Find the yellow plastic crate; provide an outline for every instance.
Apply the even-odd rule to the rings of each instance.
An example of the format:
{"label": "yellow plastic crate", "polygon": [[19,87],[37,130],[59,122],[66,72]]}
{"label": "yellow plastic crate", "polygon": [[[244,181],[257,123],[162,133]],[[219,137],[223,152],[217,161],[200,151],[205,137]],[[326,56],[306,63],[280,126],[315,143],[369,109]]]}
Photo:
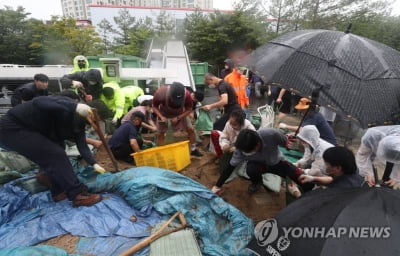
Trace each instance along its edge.
{"label": "yellow plastic crate", "polygon": [[131,154],[135,160],[136,166],[150,166],[162,168],[171,170],[176,171],[180,171],[182,170],[191,163],[189,151],[189,141],[179,142],[163,146],[160,146],[148,149],[141,152]]}

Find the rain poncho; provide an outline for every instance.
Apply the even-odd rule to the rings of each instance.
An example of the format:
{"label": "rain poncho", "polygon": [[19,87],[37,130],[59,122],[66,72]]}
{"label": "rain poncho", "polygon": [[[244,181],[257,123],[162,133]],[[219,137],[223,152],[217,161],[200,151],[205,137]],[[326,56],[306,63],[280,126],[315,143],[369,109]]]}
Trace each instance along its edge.
{"label": "rain poncho", "polygon": [[[86,57],[82,55],[79,55],[75,57],[74,56],[73,63],[74,66],[70,73],[72,74],[73,73],[81,71],[88,71],[89,69],[89,63]],[[85,62],[85,66],[82,68],[79,67],[79,63],[77,62],[80,60],[84,60]]]}
{"label": "rain poncho", "polygon": [[[378,156],[381,161],[386,161],[394,163],[394,164],[390,178],[400,182],[400,159],[399,155],[393,155],[393,153],[398,147],[400,140],[400,125],[394,125],[392,126],[380,126],[369,128],[361,139],[361,144],[356,155],[356,162],[359,169],[359,174],[362,176],[373,176],[373,162],[377,155],[378,150],[380,152]],[[391,148],[396,145],[396,148]]]}
{"label": "rain poncho", "polygon": [[133,105],[134,100],[138,97],[142,95],[144,95],[144,90],[137,86],[124,86],[126,87],[122,87],[121,89],[124,95],[125,99],[124,112],[122,113],[126,114]]}
{"label": "rain poncho", "polygon": [[377,151],[377,157],[388,162],[399,164],[400,164],[400,136],[388,136],[384,138],[379,142],[379,143]]}
{"label": "rain poncho", "polygon": [[325,150],[331,147],[334,147],[334,145],[320,138],[320,134],[316,126],[312,125],[305,125],[300,131],[297,137],[307,143],[304,147],[305,149],[304,154],[302,158],[296,162],[298,167],[303,168],[311,164],[311,168],[305,171],[308,175],[320,176],[324,175],[326,167],[322,156]]}
{"label": "rain poncho", "polygon": [[113,81],[103,84],[103,88],[109,87],[113,89],[114,91],[114,95],[112,99],[107,99],[102,93],[101,98],[101,99],[108,107],[110,109],[114,112],[114,118],[118,118],[118,119],[122,117],[124,112],[123,113],[125,102],[125,98],[124,94],[119,86],[117,82]]}
{"label": "rain poncho", "polygon": [[[95,100],[100,99],[100,96],[102,92],[103,81],[101,72],[99,70],[95,69],[89,69],[88,71],[74,72],[76,73],[64,75],[60,80],[63,89],[66,89],[75,88],[71,85],[73,85],[73,81],[78,81],[82,83],[87,94],[92,95],[94,101]],[[92,84],[88,81],[94,81],[95,83],[96,84]]]}

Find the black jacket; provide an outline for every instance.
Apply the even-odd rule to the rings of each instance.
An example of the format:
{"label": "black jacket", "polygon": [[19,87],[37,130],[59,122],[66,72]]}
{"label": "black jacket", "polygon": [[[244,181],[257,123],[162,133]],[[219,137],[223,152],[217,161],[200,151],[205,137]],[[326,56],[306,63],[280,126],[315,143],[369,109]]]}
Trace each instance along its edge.
{"label": "black jacket", "polygon": [[[95,100],[100,99],[101,94],[102,92],[103,82],[102,78],[101,73],[99,70],[95,69],[91,69],[87,71],[76,72],[72,74],[68,74],[63,76],[60,80],[61,84],[64,89],[69,89],[72,85],[72,81],[78,81],[82,83],[87,94],[92,95],[94,101]],[[90,81],[94,81],[97,83],[93,85],[92,85],[88,82]]]}
{"label": "black jacket", "polygon": [[86,121],[83,117],[79,116],[76,112],[77,103],[68,97],[60,96],[39,96],[28,102],[16,106],[8,111],[4,117],[0,120],[0,129],[28,129],[39,133],[59,145],[65,147],[64,141],[69,140],[75,142],[80,153],[87,163],[93,165],[95,161],[87,145],[85,130]]}
{"label": "black jacket", "polygon": [[38,96],[47,96],[49,91],[45,90],[38,90],[34,82],[30,82],[30,83],[25,84],[18,87],[13,91],[13,94],[11,98],[11,104],[13,107],[17,105],[22,103],[22,99],[24,101],[29,101]]}

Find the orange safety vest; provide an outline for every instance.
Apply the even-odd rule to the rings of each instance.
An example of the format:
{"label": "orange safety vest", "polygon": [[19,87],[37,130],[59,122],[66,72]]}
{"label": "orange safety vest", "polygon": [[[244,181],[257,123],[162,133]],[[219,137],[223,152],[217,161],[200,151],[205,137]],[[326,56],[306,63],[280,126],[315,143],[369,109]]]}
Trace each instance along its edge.
{"label": "orange safety vest", "polygon": [[249,98],[247,97],[246,88],[248,84],[248,82],[245,76],[238,72],[235,68],[231,73],[227,75],[224,79],[226,82],[230,83],[233,88],[234,88],[238,98],[238,103],[242,108],[243,109],[249,106]]}

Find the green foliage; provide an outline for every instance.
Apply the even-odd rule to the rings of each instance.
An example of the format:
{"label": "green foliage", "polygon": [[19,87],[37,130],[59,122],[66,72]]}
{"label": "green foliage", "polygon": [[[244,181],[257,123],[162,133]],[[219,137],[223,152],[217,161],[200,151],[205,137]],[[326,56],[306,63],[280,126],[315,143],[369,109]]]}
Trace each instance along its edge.
{"label": "green foliage", "polygon": [[174,34],[175,26],[175,21],[173,17],[171,15],[167,14],[165,10],[164,10],[160,12],[160,13],[157,17],[156,21],[155,32],[158,40],[161,41],[167,41],[167,40],[172,38]]}
{"label": "green foliage", "polygon": [[206,61],[213,66],[213,72],[218,72],[218,66],[222,65],[223,60],[238,52],[245,53],[252,49],[254,49],[267,41],[266,25],[262,17],[258,17],[251,14],[251,11],[239,9],[231,13],[222,13],[217,11],[209,15],[203,14],[197,11],[191,15],[188,15],[185,21],[185,30],[186,46],[191,60]]}
{"label": "green foliage", "polygon": [[52,24],[47,27],[47,36],[44,42],[46,53],[46,63],[51,64],[71,64],[75,55],[96,55],[102,53],[104,50],[104,45],[100,37],[92,26],[88,26],[80,27],[76,25],[76,20],[72,18],[68,18],[52,17]]}
{"label": "green foliage", "polygon": [[400,17],[396,17],[390,16],[390,1],[380,0],[371,0],[369,1],[361,0],[269,0],[262,4],[265,6],[268,2],[267,15],[277,21],[272,24],[277,35],[290,31],[301,29],[324,29],[345,31],[350,23],[353,25],[351,32],[385,44],[399,50],[400,46],[399,40],[400,34]]}
{"label": "green foliage", "polygon": [[147,53],[146,45],[148,40],[154,36],[154,32],[152,24],[151,19],[143,19],[137,20],[131,16],[128,10],[124,9],[119,12],[119,16],[114,18],[118,29],[113,31],[118,36],[113,39],[115,40],[114,53],[128,55],[132,55],[140,57],[145,57]]}
{"label": "green foliage", "polygon": [[135,33],[132,33],[131,36],[132,39],[130,44],[132,55],[144,58],[146,58],[147,54],[147,47],[146,47],[150,39],[154,36],[154,32],[151,30],[145,27],[138,27],[135,31]]}
{"label": "green foliage", "polygon": [[218,72],[218,67],[222,67],[223,59],[235,57],[234,53],[246,54],[271,39],[282,33],[299,29],[317,28],[322,29],[331,29],[344,31],[349,23],[353,24],[352,33],[378,41],[400,50],[400,17],[390,16],[389,0],[236,0],[235,10],[231,12],[221,12],[217,11],[207,14],[197,11],[187,17],[182,26],[175,24],[175,20],[165,12],[161,12],[153,24],[150,18],[138,20],[131,16],[127,9],[122,9],[114,19],[115,25],[104,19],[96,25],[100,35],[95,30],[93,26],[81,27],[77,26],[75,20],[71,18],[53,17],[49,24],[44,24],[38,20],[29,18],[23,7],[19,7],[15,10],[7,6],[0,10],[0,63],[31,64],[71,64],[73,57],[77,55],[120,54],[132,55],[145,58],[147,54],[147,46],[151,38],[162,44],[174,36],[184,40],[191,60],[196,61],[207,62],[212,65],[211,71]]}
{"label": "green foliage", "polygon": [[301,28],[322,29],[335,29],[336,27],[346,23],[348,24],[349,19],[352,19],[361,14],[376,13],[384,13],[388,5],[388,0],[370,0],[368,1],[362,0],[304,0],[301,7],[301,21]]}
{"label": "green foliage", "polygon": [[112,26],[110,22],[105,19],[103,19],[98,25],[98,27],[100,31],[100,36],[102,37],[105,48],[104,47],[104,52],[105,54],[109,54],[110,53],[113,46],[112,42],[110,38],[110,37],[115,31]]}
{"label": "green foliage", "polygon": [[28,13],[25,12],[23,7],[18,7],[15,11],[10,7],[5,6],[5,9],[0,9],[0,63],[29,64],[40,64],[40,58],[42,33],[38,26],[40,26],[37,20],[32,19],[28,19]]}
{"label": "green foliage", "polygon": [[118,16],[114,17],[114,20],[116,24],[117,28],[114,33],[118,36],[115,39],[117,45],[129,45],[130,41],[130,33],[131,33],[136,22],[136,18],[131,16],[128,10],[127,9],[123,9],[119,11]]}
{"label": "green foliage", "polygon": [[[400,50],[400,17],[393,17],[387,16],[380,14],[374,13],[370,13],[361,15],[351,20],[352,26],[351,33],[358,35],[380,42],[389,46],[397,50]],[[343,26],[338,27],[338,30],[344,31],[346,28],[343,24]]]}

